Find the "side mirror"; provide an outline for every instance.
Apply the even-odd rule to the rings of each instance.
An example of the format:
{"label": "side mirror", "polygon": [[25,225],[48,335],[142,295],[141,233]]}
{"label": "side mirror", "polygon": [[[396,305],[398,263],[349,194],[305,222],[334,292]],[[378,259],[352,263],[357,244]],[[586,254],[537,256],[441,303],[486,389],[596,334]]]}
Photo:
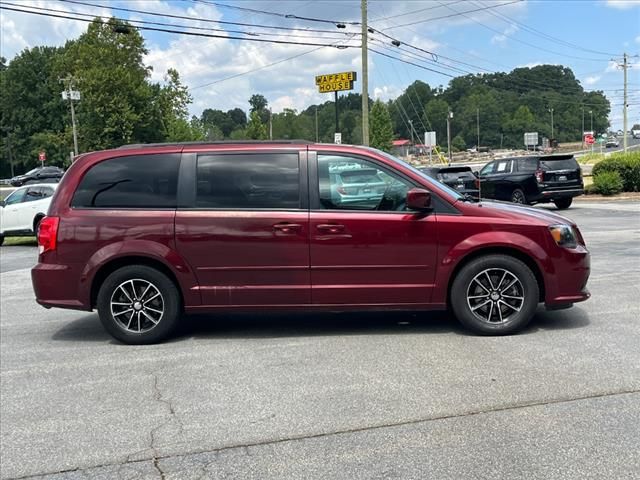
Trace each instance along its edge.
{"label": "side mirror", "polygon": [[479,171],[473,171],[472,173],[477,177],[478,177],[480,176]]}
{"label": "side mirror", "polygon": [[432,210],[431,199],[431,193],[426,190],[418,188],[413,188],[407,192],[406,203],[408,209],[413,210],[424,212]]}
{"label": "side mirror", "polygon": [[5,206],[5,202],[4,200],[0,200],[0,207],[4,207]]}

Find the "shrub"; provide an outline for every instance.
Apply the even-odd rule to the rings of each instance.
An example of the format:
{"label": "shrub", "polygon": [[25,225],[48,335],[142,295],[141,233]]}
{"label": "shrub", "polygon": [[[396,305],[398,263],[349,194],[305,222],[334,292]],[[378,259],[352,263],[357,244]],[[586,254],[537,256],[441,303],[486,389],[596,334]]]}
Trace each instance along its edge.
{"label": "shrub", "polygon": [[630,152],[612,155],[606,159],[601,161],[594,166],[592,172],[595,178],[603,172],[618,172],[623,185],[623,191],[640,191],[640,151]]}
{"label": "shrub", "polygon": [[585,185],[584,189],[584,193],[587,195],[593,194],[597,193],[597,191],[594,184],[592,183],[593,184]]}
{"label": "shrub", "polygon": [[613,195],[619,193],[623,190],[623,183],[620,174],[614,171],[604,171],[595,176],[594,177],[594,188],[596,192],[602,195]]}

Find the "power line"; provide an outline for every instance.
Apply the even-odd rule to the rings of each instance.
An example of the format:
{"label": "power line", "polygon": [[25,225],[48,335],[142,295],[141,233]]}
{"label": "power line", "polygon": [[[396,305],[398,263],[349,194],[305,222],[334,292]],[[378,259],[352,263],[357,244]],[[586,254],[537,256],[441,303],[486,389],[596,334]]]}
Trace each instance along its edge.
{"label": "power line", "polygon": [[[559,44],[590,53],[608,56],[616,55],[618,54],[604,52],[590,49],[569,42],[536,29],[524,23],[518,21],[500,12],[489,11],[489,13],[495,17],[503,19],[506,22],[512,25],[516,25],[533,34]],[[482,5],[482,2],[471,2]]]}
{"label": "power line", "polygon": [[434,69],[405,60],[383,53],[369,47],[368,50],[379,55],[404,63],[412,65],[425,70],[440,74],[447,77],[451,78],[455,78],[454,76]]}
{"label": "power line", "polygon": [[466,16],[465,14],[470,13],[487,10],[521,2],[523,0],[513,0],[511,1],[495,5],[483,6],[483,7],[465,11],[466,12],[458,12],[450,7],[449,8],[449,4],[442,4],[441,2],[437,2],[442,6],[446,7],[455,12],[454,14],[442,15],[444,16],[430,18],[399,25],[391,27],[384,28],[383,30],[387,30],[419,24],[433,21],[443,19],[449,18],[461,15]]}
{"label": "power line", "polygon": [[244,7],[229,5],[207,0],[191,0],[192,2],[205,4],[223,8],[231,9],[253,13],[255,13],[289,19],[295,19],[313,22],[324,23],[338,25],[360,25],[360,22],[348,22],[308,17],[303,17],[297,15],[266,11]]}
{"label": "power line", "polygon": [[[183,28],[202,31],[212,31],[230,33],[234,33],[252,36],[282,36],[282,33],[275,33],[263,32],[257,33],[238,30],[234,30],[218,29],[210,27],[202,27],[187,25],[171,24],[160,22],[154,22],[143,20],[125,19],[117,19],[132,24],[152,25],[161,26]],[[103,20],[107,20],[112,17],[103,16],[95,14],[55,9],[44,7],[29,6],[1,1],[0,4],[16,7],[28,8],[37,11],[44,11],[58,13],[77,15],[93,19],[98,18]],[[318,37],[304,35],[290,34],[288,32],[287,37],[300,38],[315,39]],[[327,40],[335,39],[340,40],[345,37],[320,37]]]}
{"label": "power line", "polygon": [[[384,21],[409,15],[412,15],[426,11],[435,9],[442,8],[442,5],[433,6],[424,8],[400,14],[384,17],[376,18],[371,21],[377,22]],[[449,3],[448,5],[451,5],[463,2],[464,0],[456,0]]]}
{"label": "power line", "polygon": [[[604,59],[597,59],[581,57],[559,53],[530,43],[513,37],[507,37],[517,42],[534,48],[540,50],[559,56],[581,60],[588,61],[595,61],[600,62]],[[439,3],[459,15],[461,15],[467,18],[489,30],[502,36],[506,36],[504,33],[489,26],[465,14],[468,12],[459,12],[445,4]]]}
{"label": "power line", "polygon": [[[208,34],[161,28],[140,26],[131,26],[137,30],[154,31],[182,35],[209,38],[217,38],[231,40],[239,40],[265,43],[325,47],[333,47],[342,49],[347,48],[360,48],[360,46],[352,45],[345,45],[335,46],[331,44],[300,42],[296,42],[284,40],[275,40],[241,37],[225,35]],[[93,20],[65,15],[57,15],[57,14],[26,10],[4,6],[0,3],[0,9],[13,11],[35,15],[73,20],[92,24]],[[119,21],[126,22],[126,20],[115,17],[111,17]]]}
{"label": "power line", "polygon": [[[148,11],[121,7],[110,6],[109,8],[113,10],[161,17],[166,18],[173,18],[201,22],[250,27],[279,30],[284,31],[304,31],[316,33],[336,33],[351,34],[347,32],[339,32],[335,30],[329,30],[287,27],[237,22],[226,21],[203,18],[196,18],[189,16],[178,15],[165,13],[152,12]],[[99,8],[103,8],[105,5],[101,5],[77,0],[58,0],[62,2]]]}

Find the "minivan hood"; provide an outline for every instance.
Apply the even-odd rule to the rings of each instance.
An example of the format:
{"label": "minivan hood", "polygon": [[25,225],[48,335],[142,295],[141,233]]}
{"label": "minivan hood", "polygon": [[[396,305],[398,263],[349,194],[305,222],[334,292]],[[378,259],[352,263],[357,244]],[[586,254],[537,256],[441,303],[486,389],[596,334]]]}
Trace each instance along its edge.
{"label": "minivan hood", "polygon": [[576,225],[573,221],[563,216],[545,209],[536,208],[529,206],[519,205],[507,202],[488,200],[482,200],[481,204],[472,204],[484,213],[482,214],[476,212],[476,214],[508,219],[519,220],[528,220],[530,222],[534,220],[543,225],[563,224],[570,225]]}

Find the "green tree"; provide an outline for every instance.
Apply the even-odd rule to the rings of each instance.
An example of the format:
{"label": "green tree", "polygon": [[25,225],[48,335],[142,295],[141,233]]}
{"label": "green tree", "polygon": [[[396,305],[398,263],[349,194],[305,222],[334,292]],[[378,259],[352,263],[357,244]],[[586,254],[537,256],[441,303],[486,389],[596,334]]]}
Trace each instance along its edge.
{"label": "green tree", "polygon": [[143,64],[143,58],[147,51],[144,45],[144,39],[136,29],[129,29],[127,33],[119,33],[126,24],[113,18],[106,22],[96,19],[88,27],[87,31],[76,40],[67,44],[61,69],[70,73],[75,80],[75,86],[81,93],[82,99],[78,104],[79,133],[82,151],[109,148],[136,141],[154,141],[161,138],[163,107],[154,102],[154,91],[148,81],[151,69]]}
{"label": "green tree", "polygon": [[439,97],[436,97],[427,103],[425,107],[425,124],[430,124],[433,129],[436,133],[436,140],[439,145],[446,145],[447,131],[446,123],[449,110],[449,105],[445,100]]}
{"label": "green tree", "polygon": [[257,112],[259,115],[262,122],[265,123],[267,122],[269,117],[268,102],[264,96],[260,94],[255,94],[250,97],[249,101],[250,107],[250,113]]}
{"label": "green tree", "polygon": [[371,112],[370,125],[370,145],[375,148],[389,152],[391,149],[394,136],[392,120],[386,105],[379,99],[374,102]]}
{"label": "green tree", "polygon": [[263,124],[257,111],[253,111],[250,115],[250,119],[245,132],[246,137],[250,139],[263,140],[267,138],[267,133],[265,125]]}

